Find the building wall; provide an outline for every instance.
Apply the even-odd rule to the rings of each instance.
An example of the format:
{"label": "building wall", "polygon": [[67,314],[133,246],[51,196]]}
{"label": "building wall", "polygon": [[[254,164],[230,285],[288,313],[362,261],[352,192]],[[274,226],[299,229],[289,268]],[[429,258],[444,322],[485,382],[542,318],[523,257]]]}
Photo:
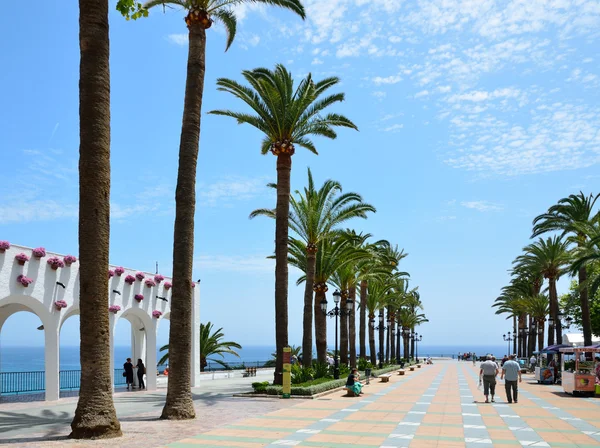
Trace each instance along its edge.
{"label": "building wall", "polygon": [[[54,271],[46,260],[55,256],[62,260],[64,255],[46,251],[46,256],[40,259],[33,257],[31,248],[11,244],[11,248],[0,254],[0,330],[8,317],[18,311],[28,311],[37,315],[45,327],[46,400],[57,400],[59,395],[58,375],[59,367],[60,327],[70,317],[79,313],[79,261]],[[132,357],[145,359],[146,366],[156,366],[156,345],[157,329],[160,321],[170,317],[171,290],[165,289],[165,282],[172,282],[171,278],[166,278],[161,282],[150,288],[145,283],[145,279],[154,279],[154,274],[143,272],[145,277],[142,281],[136,280],[131,286],[124,281],[127,275],[135,276],[138,271],[126,268],[122,275],[109,278],[107,273],[107,286],[109,293],[107,308],[112,305],[120,306],[120,311],[110,316],[111,329],[111,353],[114,346],[112,336],[119,318],[124,318],[132,322],[132,341],[137,353],[132,353]],[[192,368],[191,377],[193,386],[199,385],[200,367],[199,343],[200,309],[200,288],[197,284],[194,290],[194,312],[190,318],[194,321],[192,340]],[[150,391],[156,388],[156,368],[147,367],[147,387]],[[33,283],[26,288],[16,281],[20,273],[32,279]],[[31,259],[21,267],[14,257],[20,253],[25,253]],[[68,306],[59,311],[54,304],[60,300],[64,300]],[[159,320],[151,315],[155,309],[163,313]],[[136,294],[143,294],[144,298],[140,303],[134,298]],[[167,301],[159,300],[157,296],[166,298]],[[117,266],[111,265],[109,269],[114,270]],[[141,350],[145,346],[148,350]]]}

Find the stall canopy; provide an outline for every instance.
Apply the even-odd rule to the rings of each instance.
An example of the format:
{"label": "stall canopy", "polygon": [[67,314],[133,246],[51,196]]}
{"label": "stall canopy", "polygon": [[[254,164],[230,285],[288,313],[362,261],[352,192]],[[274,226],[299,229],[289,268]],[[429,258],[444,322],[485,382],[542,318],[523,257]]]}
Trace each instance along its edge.
{"label": "stall canopy", "polygon": [[539,352],[542,353],[553,354],[557,354],[561,348],[562,349],[572,348],[572,345],[566,344],[558,344],[556,345],[552,345],[544,348]]}
{"label": "stall canopy", "polygon": [[[584,342],[583,333],[568,333],[570,334],[565,333],[563,336],[563,341],[565,344],[569,344],[569,346],[583,346]],[[592,345],[596,344],[600,344],[600,337],[593,335],[592,338]]]}

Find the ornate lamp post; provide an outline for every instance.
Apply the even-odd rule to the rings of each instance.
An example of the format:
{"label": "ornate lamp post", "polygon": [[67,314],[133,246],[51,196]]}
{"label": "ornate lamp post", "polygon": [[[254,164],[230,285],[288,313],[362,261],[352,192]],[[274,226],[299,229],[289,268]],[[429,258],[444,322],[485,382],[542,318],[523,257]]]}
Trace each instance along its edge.
{"label": "ornate lamp post", "polygon": [[[410,336],[410,329],[406,327],[402,329],[402,331],[403,339],[407,341]],[[408,362],[410,358],[409,354],[407,353],[405,348],[404,357],[406,362]],[[406,347],[408,347],[408,344],[406,344]]]}
{"label": "ornate lamp post", "polygon": [[374,330],[379,332],[379,350],[378,354],[379,360],[379,369],[383,368],[384,344],[384,331],[388,328],[384,324],[384,314],[383,309],[380,309],[378,318],[379,320],[379,325],[375,327],[375,321],[370,319],[370,325]]}
{"label": "ornate lamp post", "polygon": [[353,300],[349,298],[346,301],[346,310],[339,309],[339,305],[341,298],[341,294],[337,289],[333,294],[335,306],[332,310],[328,311],[327,308],[327,301],[325,297],[323,299],[319,304],[324,315],[331,317],[335,317],[335,337],[334,360],[334,379],[339,379],[339,367],[338,344],[338,317],[344,315],[348,314],[352,311],[354,304]]}
{"label": "ornate lamp post", "polygon": [[414,341],[415,343],[415,360],[418,364],[419,361],[418,356],[418,342],[422,341],[422,335],[419,335],[419,334],[415,332],[410,335],[410,339]]}
{"label": "ornate lamp post", "polygon": [[510,331],[506,334],[503,334],[503,340],[507,342],[507,351],[508,349],[507,355],[510,355],[511,353],[510,346],[511,342],[515,341],[515,338]]}

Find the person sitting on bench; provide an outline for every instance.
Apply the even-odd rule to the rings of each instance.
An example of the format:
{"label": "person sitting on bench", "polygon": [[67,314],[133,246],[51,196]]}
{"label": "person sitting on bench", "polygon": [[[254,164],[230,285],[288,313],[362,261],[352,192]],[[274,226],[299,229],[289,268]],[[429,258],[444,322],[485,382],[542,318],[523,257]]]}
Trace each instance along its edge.
{"label": "person sitting on bench", "polygon": [[347,379],[346,385],[346,389],[352,392],[357,396],[362,393],[362,385],[359,381],[360,376],[358,372],[358,369],[354,368],[350,373]]}

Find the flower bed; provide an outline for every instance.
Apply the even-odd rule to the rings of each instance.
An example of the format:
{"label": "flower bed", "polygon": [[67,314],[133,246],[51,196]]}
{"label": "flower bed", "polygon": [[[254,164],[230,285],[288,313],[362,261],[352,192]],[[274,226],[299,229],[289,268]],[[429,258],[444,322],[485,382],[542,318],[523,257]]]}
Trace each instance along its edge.
{"label": "flower bed", "polygon": [[57,257],[52,257],[47,260],[47,263],[53,270],[57,270],[59,268],[63,268],[65,265],[64,261],[60,259]]}
{"label": "flower bed", "polygon": [[20,274],[17,278],[17,282],[21,284],[22,286],[27,287],[29,286],[29,284],[33,283],[33,279],[29,278],[22,274]]}

